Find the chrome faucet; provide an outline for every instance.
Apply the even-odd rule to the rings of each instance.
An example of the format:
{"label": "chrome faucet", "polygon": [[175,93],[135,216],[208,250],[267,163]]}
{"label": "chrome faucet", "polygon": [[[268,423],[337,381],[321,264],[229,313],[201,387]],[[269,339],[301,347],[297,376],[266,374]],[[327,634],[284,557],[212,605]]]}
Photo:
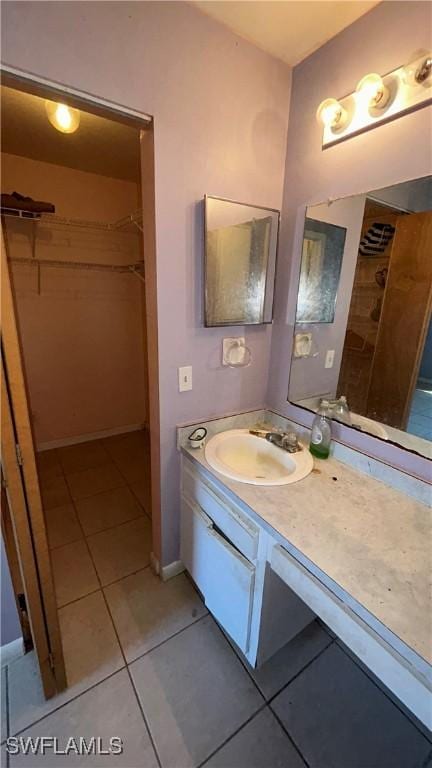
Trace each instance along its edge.
{"label": "chrome faucet", "polygon": [[302,450],[302,447],[298,440],[297,435],[293,430],[287,432],[271,431],[267,432],[263,430],[256,429],[256,430],[251,429],[249,432],[254,435],[265,439],[269,442],[284,450],[289,453],[297,452]]}

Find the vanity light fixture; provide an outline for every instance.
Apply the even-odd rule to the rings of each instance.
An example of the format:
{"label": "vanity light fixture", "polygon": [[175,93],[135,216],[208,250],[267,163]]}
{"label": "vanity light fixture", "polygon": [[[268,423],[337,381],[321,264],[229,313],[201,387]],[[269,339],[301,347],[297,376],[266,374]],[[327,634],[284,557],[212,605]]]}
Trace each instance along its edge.
{"label": "vanity light fixture", "polygon": [[415,53],[410,62],[382,76],[376,73],[367,74],[357,83],[356,91],[338,100],[334,98],[325,99],[318,107],[317,116],[323,125],[322,147],[325,148],[384,123],[432,103],[432,53],[425,51]]}
{"label": "vanity light fixture", "polygon": [[78,129],[80,122],[80,114],[79,110],[72,108],[67,105],[46,100],[45,103],[45,108],[50,124],[59,131],[68,134],[73,133]]}
{"label": "vanity light fixture", "polygon": [[375,73],[371,73],[362,78],[357,85],[356,90],[358,97],[358,101],[367,108],[382,109],[388,104],[390,97],[390,93],[389,88],[386,87],[381,76]]}

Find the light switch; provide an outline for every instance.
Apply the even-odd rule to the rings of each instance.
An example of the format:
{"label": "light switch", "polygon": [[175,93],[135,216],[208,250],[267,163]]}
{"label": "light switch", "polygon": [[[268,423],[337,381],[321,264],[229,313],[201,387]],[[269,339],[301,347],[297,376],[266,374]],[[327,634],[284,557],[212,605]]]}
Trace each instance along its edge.
{"label": "light switch", "polygon": [[179,392],[182,392],[192,390],[192,366],[184,366],[178,368],[178,374]]}
{"label": "light switch", "polygon": [[325,360],[325,368],[328,369],[332,368],[334,363],[335,350],[327,350]]}

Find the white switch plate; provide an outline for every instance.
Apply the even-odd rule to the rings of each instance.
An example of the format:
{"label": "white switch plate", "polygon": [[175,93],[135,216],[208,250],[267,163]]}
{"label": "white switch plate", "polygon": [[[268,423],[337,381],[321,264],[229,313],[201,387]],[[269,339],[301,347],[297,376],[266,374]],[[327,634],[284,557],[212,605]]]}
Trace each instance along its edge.
{"label": "white switch plate", "polygon": [[328,369],[332,368],[334,363],[335,350],[327,350],[326,356],[325,359],[325,368]]}
{"label": "white switch plate", "polygon": [[182,392],[192,390],[192,366],[184,366],[178,368],[178,378],[179,392]]}

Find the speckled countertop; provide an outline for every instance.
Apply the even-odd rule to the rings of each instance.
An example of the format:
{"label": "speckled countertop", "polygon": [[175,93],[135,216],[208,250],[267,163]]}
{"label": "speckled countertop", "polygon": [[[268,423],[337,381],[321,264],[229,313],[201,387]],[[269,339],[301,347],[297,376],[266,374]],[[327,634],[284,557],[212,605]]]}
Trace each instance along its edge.
{"label": "speckled countertop", "polygon": [[205,460],[204,449],[194,450],[183,448],[184,453],[200,465],[256,517],[301,553],[393,634],[429,664],[432,659],[432,514],[427,506],[392,488],[332,458],[325,461],[315,461],[315,468],[308,477],[292,485],[270,487],[250,485],[231,480],[215,472]]}

